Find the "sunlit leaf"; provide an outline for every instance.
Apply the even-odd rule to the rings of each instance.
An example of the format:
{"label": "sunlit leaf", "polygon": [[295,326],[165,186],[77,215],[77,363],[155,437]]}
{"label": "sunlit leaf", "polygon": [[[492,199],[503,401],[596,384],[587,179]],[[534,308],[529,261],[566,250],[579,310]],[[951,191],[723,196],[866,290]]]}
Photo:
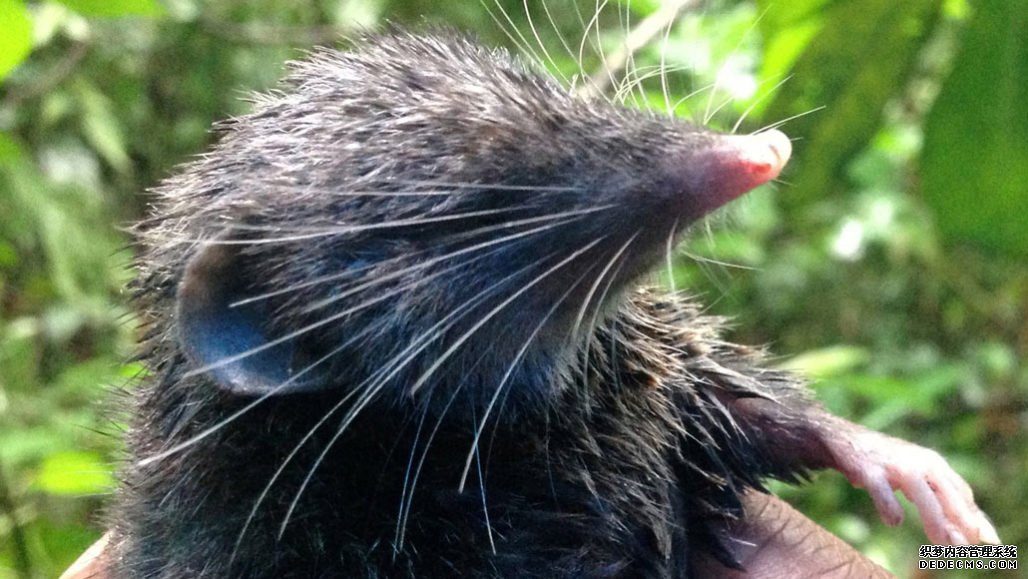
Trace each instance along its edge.
{"label": "sunlit leaf", "polygon": [[83,107],[83,114],[82,121],[84,134],[90,143],[105,160],[121,172],[131,171],[131,161],[128,155],[125,138],[120,120],[109,99],[93,86],[86,84],[80,84],[78,93]]}
{"label": "sunlit leaf", "polygon": [[21,158],[22,154],[21,148],[9,135],[0,132],[0,164],[17,160]]}
{"label": "sunlit leaf", "polygon": [[107,17],[130,16],[157,16],[164,13],[164,8],[154,0],[57,0],[62,4],[80,14],[88,16]]}
{"label": "sunlit leaf", "polygon": [[767,40],[764,62],[761,76],[766,82],[773,83],[781,82],[787,78],[788,72],[810,42],[822,28],[824,19],[812,17],[775,34]]}
{"label": "sunlit leaf", "polygon": [[783,78],[814,36],[820,31],[824,23],[824,6],[828,0],[799,0],[785,3],[777,0],[758,0],[757,5],[761,12],[759,28],[765,39],[764,59],[761,74],[762,79],[774,83]]}
{"label": "sunlit leaf", "polygon": [[797,142],[791,171],[785,177],[793,183],[782,200],[786,205],[800,204],[830,189],[846,163],[865,147],[880,126],[882,112],[886,104],[898,91],[940,12],[942,0],[869,0],[860,2],[834,2],[822,15],[825,21],[820,31],[796,62],[791,72],[792,78],[783,86],[765,114],[765,120],[772,122],[803,114],[785,125],[786,132],[801,139]]}
{"label": "sunlit leaf", "polygon": [[617,4],[630,8],[633,11],[638,14],[645,15],[649,15],[656,11],[660,8],[662,3],[661,0],[617,0]]}
{"label": "sunlit leaf", "polygon": [[972,241],[987,247],[1019,254],[1028,254],[1028,74],[1028,0],[1011,0],[1004,2],[983,2],[966,31],[962,50],[926,124],[922,171],[924,197],[936,212],[939,225],[944,235],[954,240]]}
{"label": "sunlit leaf", "polygon": [[21,62],[28,55],[32,48],[31,23],[27,10],[23,2],[19,0],[0,0],[0,54],[0,79],[2,79]]}
{"label": "sunlit leaf", "polygon": [[51,455],[44,461],[35,484],[44,492],[57,495],[81,495],[108,492],[113,485],[114,481],[110,467],[104,463],[96,453],[84,452],[64,452]]}
{"label": "sunlit leaf", "polygon": [[[0,427],[0,439],[3,443],[0,447],[0,460],[6,465],[16,466],[27,464],[35,464],[40,458],[55,452],[55,449],[68,448],[67,439],[52,424],[44,427],[28,428],[19,428],[16,434]],[[9,418],[5,414],[5,419]]]}
{"label": "sunlit leaf", "polygon": [[825,6],[830,4],[830,0],[792,0],[788,2],[783,2],[776,0],[757,0],[756,4],[761,12],[760,28],[766,34],[773,34],[781,30],[801,23],[815,17],[823,11]]}
{"label": "sunlit leaf", "polygon": [[846,345],[841,345],[807,352],[794,357],[781,366],[783,369],[796,371],[810,377],[822,379],[840,375],[852,371],[859,366],[866,363],[870,356],[869,352],[864,348]]}

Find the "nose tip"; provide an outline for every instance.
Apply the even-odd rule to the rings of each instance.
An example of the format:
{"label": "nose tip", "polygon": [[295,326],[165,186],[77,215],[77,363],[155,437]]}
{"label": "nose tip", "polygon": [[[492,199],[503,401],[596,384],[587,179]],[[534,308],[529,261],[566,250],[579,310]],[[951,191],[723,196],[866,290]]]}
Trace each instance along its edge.
{"label": "nose tip", "polygon": [[771,179],[776,178],[789,160],[791,156],[792,150],[791,140],[785,134],[778,130],[774,129],[761,133],[757,133],[753,137],[760,137],[767,141],[768,146],[775,158],[775,160],[771,167],[774,173]]}
{"label": "nose tip", "polygon": [[716,135],[698,151],[686,158],[675,159],[671,173],[678,176],[685,182],[692,184],[684,190],[692,190],[683,209],[694,216],[702,215],[727,203],[751,190],[776,178],[781,174],[792,153],[791,140],[776,128],[747,135]]}
{"label": "nose tip", "polygon": [[790,158],[792,149],[791,142],[785,134],[778,130],[772,130],[746,135],[729,135],[721,136],[712,147],[711,152],[714,161],[712,169],[722,173],[721,177],[727,181],[744,188],[739,194],[773,179],[779,175]]}
{"label": "nose tip", "polygon": [[735,160],[738,167],[753,177],[749,189],[777,178],[790,158],[792,149],[791,142],[787,136],[780,131],[773,129],[768,131],[747,135],[725,137],[728,155],[736,155]]}
{"label": "nose tip", "polygon": [[714,210],[755,188],[777,178],[785,167],[792,153],[791,141],[782,131],[771,129],[751,134],[733,135],[706,133],[701,142],[679,155],[670,155],[661,169],[670,180],[671,188],[678,203],[676,211],[695,218]]}
{"label": "nose tip", "polygon": [[780,170],[790,158],[792,149],[791,141],[785,134],[780,131],[774,129],[763,133],[759,133],[754,136],[763,136],[768,142],[770,148],[775,156]]}

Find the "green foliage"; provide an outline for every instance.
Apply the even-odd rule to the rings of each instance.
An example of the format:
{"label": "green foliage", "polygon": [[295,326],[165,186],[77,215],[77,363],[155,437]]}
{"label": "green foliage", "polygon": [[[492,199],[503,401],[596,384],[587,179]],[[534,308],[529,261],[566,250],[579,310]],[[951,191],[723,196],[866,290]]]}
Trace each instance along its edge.
{"label": "green foliage", "polygon": [[1028,215],[1028,172],[1023,170],[1028,164],[1028,6],[1024,0],[1014,0],[1007,2],[985,2],[969,24],[951,74],[926,123],[926,138],[922,169],[926,199],[937,214],[940,228],[947,236],[979,242],[997,249],[1028,256],[1028,233],[1023,222],[1008,218],[1013,215]]}
{"label": "green foliage", "polygon": [[147,16],[158,16],[164,13],[162,6],[154,0],[59,0],[60,3],[85,16],[106,17]]}
{"label": "green foliage", "polygon": [[0,79],[2,79],[29,54],[32,46],[31,31],[31,23],[24,5],[20,0],[0,0],[0,29],[5,33],[0,38]]}
{"label": "green foliage", "polygon": [[55,495],[82,496],[109,491],[113,486],[114,480],[107,464],[102,461],[100,455],[94,452],[62,452],[48,455],[42,464],[36,482],[37,487],[43,492]]}
{"label": "green foliage", "polygon": [[[128,385],[140,368],[126,365],[135,337],[123,288],[130,276],[128,240],[118,227],[143,215],[146,197],[139,194],[210,143],[210,123],[245,110],[242,91],[271,88],[284,62],[312,44],[330,44],[360,23],[447,23],[530,55],[578,86],[593,82],[632,105],[662,109],[725,129],[752,130],[791,118],[783,127],[796,141],[796,155],[781,185],[750,194],[728,212],[727,224],[699,226],[668,276],[675,286],[702,294],[715,312],[735,317],[737,341],[772,344],[783,366],[808,372],[823,403],[846,417],[941,450],[967,476],[1006,543],[1028,545],[1028,443],[1023,426],[1028,406],[1028,272],[1024,265],[1028,204],[1028,90],[1025,0],[877,0],[713,1],[686,13],[625,56],[625,35],[668,4],[654,1],[615,1],[592,23],[595,2],[547,0],[552,23],[540,2],[500,1],[510,20],[489,2],[191,0],[43,1],[0,0],[0,332],[0,579],[54,577],[100,533],[94,519],[111,484],[118,449],[112,389]],[[890,530],[880,524],[866,495],[830,473],[801,488],[778,489],[814,518],[902,576],[914,575],[916,546],[925,541],[917,523]],[[601,47],[609,62],[624,56],[611,81],[602,68]]]}
{"label": "green foliage", "polygon": [[[940,0],[912,0],[904,2],[877,0],[857,2],[837,2],[820,13],[824,23],[791,68],[794,81],[784,84],[766,112],[769,118],[788,118],[803,114],[789,128],[806,137],[796,145],[795,165],[801,172],[792,182],[788,198],[783,203],[806,203],[832,187],[848,160],[864,148],[880,126],[882,112],[920,52],[924,40],[932,29],[940,8]],[[804,114],[823,106],[824,112]],[[805,31],[800,30],[799,38],[806,37]],[[797,34],[794,28],[785,37]]]}

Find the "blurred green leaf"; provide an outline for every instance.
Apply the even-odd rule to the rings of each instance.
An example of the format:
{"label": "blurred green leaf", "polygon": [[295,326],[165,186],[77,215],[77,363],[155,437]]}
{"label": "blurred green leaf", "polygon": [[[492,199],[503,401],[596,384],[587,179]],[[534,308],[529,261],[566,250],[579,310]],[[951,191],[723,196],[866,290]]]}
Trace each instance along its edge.
{"label": "blurred green leaf", "polygon": [[[36,530],[37,539],[35,541],[37,545],[44,548],[48,559],[52,559],[56,567],[54,571],[60,573],[81,555],[84,550],[97,540],[97,533],[93,528],[93,524],[87,527],[64,524],[60,524],[69,518],[67,514],[58,521],[41,521]],[[56,575],[44,575],[50,577]],[[65,499],[65,503],[70,501]],[[4,577],[1,572],[0,577]]]}
{"label": "blurred green leaf", "polygon": [[864,348],[848,345],[840,345],[802,353],[792,358],[780,366],[782,369],[795,371],[807,376],[818,379],[825,379],[851,372],[868,361],[870,353]]}
{"label": "blurred green leaf", "polygon": [[88,84],[84,83],[78,85],[79,96],[83,109],[83,132],[89,141],[100,155],[112,166],[120,172],[126,172],[131,170],[131,162],[127,152],[126,144],[120,120],[112,107],[109,99],[95,87]]}
{"label": "blurred green leaf", "polygon": [[[19,160],[22,156],[22,150],[18,143],[8,135],[0,131],[0,166],[1,164]],[[0,0],[1,3],[5,0]]]}
{"label": "blurred green leaf", "polygon": [[[38,381],[37,350],[38,323],[34,319],[24,318],[9,321],[0,328],[0,367],[4,372],[0,378],[0,388],[16,388],[23,389]],[[4,411],[0,407],[0,415]]]}
{"label": "blurred green leaf", "polygon": [[651,14],[659,9],[662,3],[661,0],[616,0],[616,4],[618,4],[626,7],[637,13],[645,16]]}
{"label": "blurred green leaf", "polygon": [[784,3],[774,0],[759,0],[757,3],[762,15],[759,25],[761,31],[765,38],[765,46],[761,77],[764,81],[777,82],[784,78],[812,39],[819,33],[824,23],[823,10],[828,0],[801,0]]}
{"label": "blurred green leaf", "polygon": [[761,13],[760,28],[767,35],[772,35],[783,29],[794,26],[817,16],[823,12],[825,6],[830,4],[832,0],[793,0],[787,3],[779,2],[775,0],[757,0],[756,4]]}
{"label": "blurred green leaf", "polygon": [[[783,85],[764,116],[772,122],[804,114],[785,125],[788,132],[805,137],[796,146],[792,167],[803,168],[793,178],[788,194],[781,199],[787,205],[801,204],[830,190],[847,162],[867,144],[881,124],[882,112],[886,104],[896,93],[938,17],[941,0],[869,0],[860,2],[835,2],[823,13],[824,25],[793,66],[791,80]],[[825,110],[810,114],[821,107]]]}
{"label": "blurred green leaf", "polygon": [[5,428],[0,428],[0,440],[3,440],[3,444],[0,448],[0,459],[6,464],[16,467],[37,463],[40,458],[55,452],[55,449],[62,450],[69,448],[68,439],[51,424],[44,427],[29,428],[23,427],[18,428],[16,432],[5,431]]}
{"label": "blurred green leaf", "polygon": [[936,212],[939,226],[948,239],[975,242],[990,248],[1023,255],[1028,254],[1028,129],[1028,0],[981,2],[966,31],[961,51],[926,123],[922,168],[924,197]]}
{"label": "blurred green leaf", "polygon": [[0,81],[12,70],[31,52],[32,44],[32,25],[25,4],[19,0],[0,0],[0,53]]}
{"label": "blurred green leaf", "polygon": [[[59,187],[48,181],[35,167],[25,164],[14,164],[5,173],[0,173],[0,183],[9,183],[10,203],[19,219],[14,224],[21,226],[21,236],[31,237],[31,243],[45,249],[46,259],[38,266],[50,269],[48,284],[61,295],[72,301],[74,307],[70,308],[81,319],[94,315],[100,306],[102,291],[112,283],[111,265],[119,242],[108,222],[109,210],[99,192],[74,186]],[[61,313],[62,308],[54,308],[53,312]]]}
{"label": "blurred green leaf", "polygon": [[129,16],[158,16],[164,13],[164,8],[154,0],[57,0],[62,4],[84,16],[108,17]]}
{"label": "blurred green leaf", "polygon": [[36,481],[37,488],[47,493],[57,495],[84,495],[108,492],[115,482],[109,468],[97,453],[85,452],[63,452],[48,456],[44,461]]}

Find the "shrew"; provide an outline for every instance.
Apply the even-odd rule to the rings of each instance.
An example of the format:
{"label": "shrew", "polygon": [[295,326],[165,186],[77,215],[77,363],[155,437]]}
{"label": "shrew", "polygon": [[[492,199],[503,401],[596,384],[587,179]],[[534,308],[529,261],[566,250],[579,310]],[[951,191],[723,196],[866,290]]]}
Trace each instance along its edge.
{"label": "shrew", "polygon": [[964,483],[936,453],[870,432],[826,413],[794,376],[768,369],[760,351],[722,341],[718,319],[703,315],[688,298],[633,287],[695,220],[779,174],[790,154],[790,141],[778,130],[727,136],[674,119],[581,97],[507,55],[446,32],[418,36],[396,31],[360,38],[351,52],[322,51],[293,66],[280,91],[255,98],[254,112],[220,125],[220,143],[156,189],[154,213],[136,229],[141,248],[135,293],[145,332],[141,350],[149,372],[133,398],[128,460],[111,514],[111,575],[118,577],[688,577],[697,552],[735,564],[714,528],[739,514],[740,496],[771,476],[791,480],[812,468],[836,468],[870,491],[887,522],[903,515],[892,489],[904,490],[920,508],[931,541],[974,542],[995,536]]}

